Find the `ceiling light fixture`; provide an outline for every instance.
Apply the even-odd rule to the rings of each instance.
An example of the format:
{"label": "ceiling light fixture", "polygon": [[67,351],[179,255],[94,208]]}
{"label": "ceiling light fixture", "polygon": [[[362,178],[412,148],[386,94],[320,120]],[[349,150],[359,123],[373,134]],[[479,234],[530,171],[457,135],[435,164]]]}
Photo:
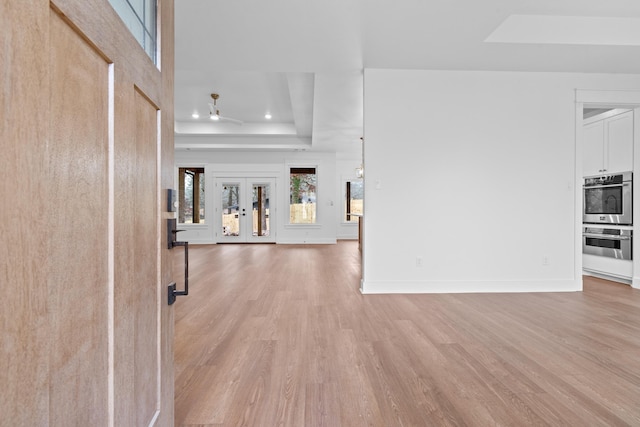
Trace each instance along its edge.
{"label": "ceiling light fixture", "polygon": [[198,113],[196,112],[195,111],[192,115],[192,118],[197,119],[200,117]]}
{"label": "ceiling light fixture", "polygon": [[224,116],[221,115],[219,110],[217,107],[217,101],[219,98],[219,94],[215,93],[211,93],[211,97],[213,100],[213,104],[209,103],[210,111],[210,116],[211,120],[218,121],[220,120],[228,122],[239,125],[241,125],[244,123],[242,121]]}
{"label": "ceiling light fixture", "polygon": [[267,112],[264,117],[268,120],[272,118],[272,115],[268,112]]}
{"label": "ceiling light fixture", "polygon": [[210,118],[211,120],[218,121],[220,117],[220,113],[218,109],[217,108],[217,104],[216,104],[218,97],[219,99],[219,94],[213,93],[212,92],[211,97],[214,101],[213,104],[209,104],[211,108],[210,109]]}

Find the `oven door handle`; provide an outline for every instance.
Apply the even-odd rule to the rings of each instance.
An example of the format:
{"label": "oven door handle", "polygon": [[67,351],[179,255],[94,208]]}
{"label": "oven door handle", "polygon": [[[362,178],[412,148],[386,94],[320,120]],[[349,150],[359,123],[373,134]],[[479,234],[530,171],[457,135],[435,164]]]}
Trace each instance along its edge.
{"label": "oven door handle", "polygon": [[617,184],[601,185],[583,185],[584,190],[591,189],[596,189],[605,188],[630,186],[632,184],[629,182],[625,182]]}
{"label": "oven door handle", "polygon": [[630,236],[607,235],[606,235],[595,233],[583,233],[583,236],[586,237],[596,238],[610,240],[631,240]]}

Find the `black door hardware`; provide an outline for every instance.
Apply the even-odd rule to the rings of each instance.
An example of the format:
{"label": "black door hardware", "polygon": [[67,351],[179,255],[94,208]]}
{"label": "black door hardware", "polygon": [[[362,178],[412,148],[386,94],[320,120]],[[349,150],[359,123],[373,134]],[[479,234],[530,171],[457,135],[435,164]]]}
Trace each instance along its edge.
{"label": "black door hardware", "polygon": [[188,241],[176,241],[177,233],[185,230],[176,230],[176,219],[167,219],[167,228],[168,248],[172,249],[177,246],[184,246],[185,263],[184,261],[185,267],[184,275],[185,279],[184,284],[184,290],[176,290],[176,283],[172,282],[168,287],[168,304],[171,305],[175,302],[177,296],[184,296],[188,295]]}

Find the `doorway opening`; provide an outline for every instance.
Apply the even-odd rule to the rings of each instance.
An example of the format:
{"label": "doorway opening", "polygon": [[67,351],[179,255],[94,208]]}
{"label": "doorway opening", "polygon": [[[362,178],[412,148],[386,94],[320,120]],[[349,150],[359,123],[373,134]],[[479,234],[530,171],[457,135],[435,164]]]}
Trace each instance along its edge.
{"label": "doorway opening", "polygon": [[578,230],[576,234],[577,268],[576,274],[585,274],[629,284],[637,288],[640,284],[634,277],[640,276],[640,258],[634,255],[631,259],[620,259],[613,257],[595,255],[589,250],[594,243],[604,241],[603,239],[593,239],[590,232],[608,232],[612,235],[610,244],[627,244],[631,247],[629,252],[639,254],[638,238],[628,237],[629,241],[622,241],[620,236],[625,236],[632,231],[640,221],[635,213],[640,197],[637,178],[631,192],[633,219],[631,225],[609,224],[588,224],[583,219],[585,204],[583,185],[586,177],[612,176],[625,173],[637,177],[636,170],[640,165],[640,91],[585,91],[577,90],[576,122],[578,164],[576,205],[578,206],[576,222]]}

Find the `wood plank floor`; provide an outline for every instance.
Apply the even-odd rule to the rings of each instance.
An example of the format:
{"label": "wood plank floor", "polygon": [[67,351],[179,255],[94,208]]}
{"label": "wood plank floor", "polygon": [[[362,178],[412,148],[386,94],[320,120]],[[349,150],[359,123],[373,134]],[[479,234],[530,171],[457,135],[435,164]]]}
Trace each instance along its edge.
{"label": "wood plank floor", "polygon": [[176,304],[175,347],[176,379],[176,426],[525,426],[529,425],[572,426],[640,426],[640,292],[624,285],[587,277],[583,293],[389,295],[362,295],[359,291],[360,264],[357,242],[347,241],[332,245],[214,245],[190,247],[190,296],[179,298]]}

